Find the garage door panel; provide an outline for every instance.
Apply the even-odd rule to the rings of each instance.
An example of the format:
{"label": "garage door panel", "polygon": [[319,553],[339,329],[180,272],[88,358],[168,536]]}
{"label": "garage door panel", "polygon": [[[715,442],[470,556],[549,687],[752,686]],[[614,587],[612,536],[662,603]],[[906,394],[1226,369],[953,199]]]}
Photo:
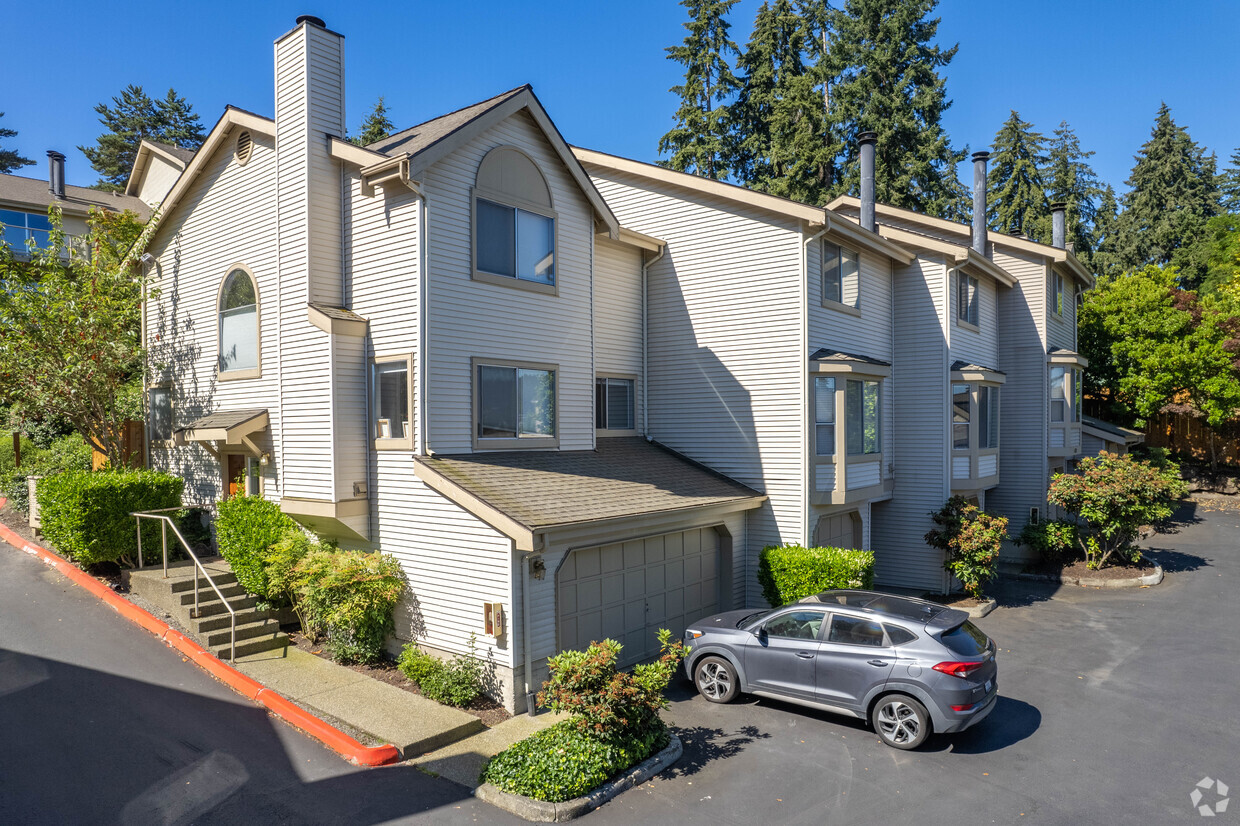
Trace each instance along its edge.
{"label": "garage door panel", "polygon": [[601,557],[601,568],[603,572],[617,572],[622,570],[624,566],[623,548],[618,545],[610,545],[600,549]]}
{"label": "garage door panel", "polygon": [[664,538],[664,544],[665,558],[670,560],[682,558],[684,554],[684,542],[682,534],[672,534]]}
{"label": "garage door panel", "polygon": [[623,547],[624,553],[624,565],[625,569],[639,568],[644,565],[644,557],[645,551],[644,542],[639,540],[624,543]]}
{"label": "garage door panel", "polygon": [[576,583],[568,583],[561,586],[559,590],[559,602],[560,610],[562,615],[574,615],[577,611],[577,587]]}
{"label": "garage door panel", "polygon": [[624,605],[613,605],[602,609],[602,619],[601,623],[602,637],[619,640],[623,638],[626,629]]}
{"label": "garage door panel", "polygon": [[666,588],[666,579],[664,567],[662,563],[650,564],[646,569],[645,574],[645,589],[646,593],[663,592]]}
{"label": "garage door panel", "polygon": [[655,565],[661,563],[665,557],[664,541],[663,537],[656,537],[645,540],[645,562],[647,566]]}
{"label": "garage door panel", "polygon": [[[607,605],[615,602],[622,601],[625,597],[625,575],[620,573],[603,576],[602,582],[601,597],[598,605]],[[581,607],[586,608],[590,607],[588,604]]]}
{"label": "garage door panel", "polygon": [[577,567],[577,578],[580,580],[600,574],[600,548],[579,551],[575,554]]}
{"label": "garage door panel", "polygon": [[602,604],[602,583],[600,579],[595,578],[593,579],[579,580],[577,586],[577,595],[579,610],[587,609],[591,606],[597,606]]}

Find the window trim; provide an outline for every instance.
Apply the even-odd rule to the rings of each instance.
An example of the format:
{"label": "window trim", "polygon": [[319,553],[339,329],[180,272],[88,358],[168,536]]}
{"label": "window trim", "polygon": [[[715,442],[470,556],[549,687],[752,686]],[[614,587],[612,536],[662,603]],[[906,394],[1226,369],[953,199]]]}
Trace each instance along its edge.
{"label": "window trim", "polygon": [[150,447],[163,449],[172,447],[175,442],[175,413],[176,409],[175,388],[173,382],[169,380],[164,380],[147,386],[145,402],[146,406],[146,420],[145,427],[148,434],[152,433],[151,421],[153,410],[151,403],[151,392],[155,390],[167,390],[169,395],[169,423],[171,431],[167,440],[161,439],[148,438],[148,443]]}
{"label": "window trim", "polygon": [[[559,364],[495,358],[471,357],[470,364],[471,408],[471,444],[474,451],[552,449],[559,449],[561,428],[561,412],[560,397],[562,393]],[[555,386],[553,403],[554,435],[550,437],[478,437],[480,409],[480,388],[478,380],[478,371],[481,366],[501,367],[550,371],[554,377]]]}
{"label": "window trim", "polygon": [[[639,393],[639,379],[638,375],[612,372],[595,374],[595,398],[597,398],[597,384],[598,380],[613,379],[633,382],[633,421],[635,426],[631,429],[595,428],[596,437],[613,437],[636,436],[640,434],[638,415],[640,410]],[[597,425],[597,409],[595,415],[595,421]]]}
{"label": "window trim", "polygon": [[[415,419],[413,357],[412,353],[392,353],[390,354],[376,354],[371,358],[368,380],[368,391],[370,402],[367,406],[369,413],[367,428],[374,450],[412,450],[414,446],[414,432],[417,426]],[[377,366],[391,363],[405,362],[407,373],[406,389],[408,410],[410,415],[409,426],[403,438],[382,438],[377,435],[379,414],[377,399]]]}
{"label": "window trim", "polygon": [[[216,323],[216,342],[215,355],[217,380],[221,382],[259,378],[262,374],[262,322],[261,297],[257,279],[249,266],[238,262],[228,266],[225,270],[219,286],[215,305]],[[256,366],[252,368],[243,368],[224,371],[220,367],[220,357],[222,345],[222,304],[224,289],[231,274],[238,270],[244,271],[252,281],[255,297],[255,328]]]}
{"label": "window trim", "polygon": [[1064,278],[1062,274],[1052,268],[1050,282],[1050,315],[1062,321],[1064,320]]}
{"label": "window trim", "polygon": [[[1003,438],[1001,415],[1003,401],[1001,389],[1005,383],[1005,375],[988,372],[953,371],[949,374],[947,386],[947,420],[946,441],[951,460],[968,458],[969,464],[969,476],[958,479],[954,473],[954,461],[948,466],[951,489],[956,492],[992,487],[998,483],[1001,467],[992,476],[979,476],[979,459],[985,456],[999,456]],[[969,386],[970,411],[969,432],[969,449],[955,449],[953,385],[963,385]],[[980,394],[983,386],[999,394],[999,403],[997,407],[992,403],[989,413],[997,423],[997,445],[990,447],[982,447]],[[999,410],[999,417],[993,416]]]}
{"label": "window trim", "polygon": [[[852,316],[861,317],[862,288],[862,255],[860,251],[823,237],[819,245],[820,269],[819,278],[820,303],[823,307]],[[841,260],[845,251],[852,254],[856,258],[857,302],[855,306],[843,301],[844,283],[842,277],[840,284],[841,301],[837,301],[827,297],[827,290],[826,277],[827,273],[826,248],[829,245],[836,247],[840,252]]]}
{"label": "window trim", "polygon": [[[558,296],[560,279],[560,255],[561,245],[560,222],[550,184],[543,169],[529,154],[519,147],[510,145],[500,145],[489,149],[477,166],[480,172],[490,154],[500,150],[511,150],[523,155],[539,173],[546,188],[549,204],[544,204],[479,186],[476,180],[470,191],[470,230],[471,258],[470,263],[471,279],[484,283],[541,294]],[[552,219],[553,224],[554,252],[556,257],[554,278],[552,284],[545,284],[481,270],[478,266],[478,214],[477,203],[479,198]]]}
{"label": "window trim", "polygon": [[[980,332],[980,325],[981,283],[979,278],[957,271],[956,276],[957,281],[955,301],[956,305],[955,322],[957,326],[974,332]],[[976,295],[975,306],[977,313],[977,320],[971,320],[964,315],[966,302],[962,300],[961,289],[962,285],[967,285],[971,282]]]}

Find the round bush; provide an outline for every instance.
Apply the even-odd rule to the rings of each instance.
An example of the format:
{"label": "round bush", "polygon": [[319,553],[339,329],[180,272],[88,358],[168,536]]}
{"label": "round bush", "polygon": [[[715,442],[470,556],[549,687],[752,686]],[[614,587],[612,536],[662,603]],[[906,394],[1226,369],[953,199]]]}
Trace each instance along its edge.
{"label": "round bush", "polygon": [[278,600],[280,595],[271,593],[266,568],[266,559],[268,548],[283,538],[286,533],[299,531],[298,525],[275,504],[258,496],[235,496],[219,503],[216,523],[217,543],[220,554],[227,560],[238,581],[248,592],[268,601]]}

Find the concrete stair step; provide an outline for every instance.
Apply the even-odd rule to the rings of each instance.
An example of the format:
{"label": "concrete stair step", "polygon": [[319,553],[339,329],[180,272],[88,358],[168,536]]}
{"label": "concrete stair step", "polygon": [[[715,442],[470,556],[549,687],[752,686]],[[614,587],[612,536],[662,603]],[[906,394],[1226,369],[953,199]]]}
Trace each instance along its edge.
{"label": "concrete stair step", "polygon": [[[230,628],[231,622],[231,617],[226,611],[221,614],[206,616],[200,619],[189,618],[186,624],[195,635],[201,636],[209,632]],[[237,610],[236,619],[238,626],[268,619],[267,612],[253,608]]]}
{"label": "concrete stair step", "polygon": [[[279,633],[279,624],[273,619],[262,619],[257,621],[238,623],[236,630],[236,637],[238,641],[251,639],[267,635],[275,635]],[[229,644],[231,640],[231,634],[230,625],[225,627],[207,632],[199,636],[207,647]]]}
{"label": "concrete stair step", "polygon": [[[247,592],[241,585],[235,583],[231,584],[222,584],[217,581],[216,585],[227,600],[233,597],[245,596]],[[209,584],[199,588],[198,597],[199,605],[220,600],[215,591]],[[178,592],[181,605],[193,605],[195,596],[192,590]]]}
{"label": "concrete stair step", "polygon": [[[286,649],[289,642],[288,636],[282,633],[278,633],[271,635],[243,641],[239,639],[237,645],[236,656],[239,657],[281,649]],[[210,651],[221,659],[231,659],[231,646],[228,641],[222,644],[207,646]]]}
{"label": "concrete stair step", "polygon": [[[221,589],[226,585],[238,583],[235,574],[225,571],[210,570],[211,578]],[[178,593],[192,590],[194,586],[194,577],[187,577],[171,580],[171,592]],[[198,586],[200,590],[210,590],[210,585],[206,577],[198,576]]]}
{"label": "concrete stair step", "polygon": [[[225,603],[217,600],[200,602],[197,618],[219,615],[228,616],[228,608]],[[229,599],[226,604],[239,613],[244,609],[254,608],[257,604],[258,598],[254,596],[246,596]],[[185,607],[192,612],[192,603]]]}

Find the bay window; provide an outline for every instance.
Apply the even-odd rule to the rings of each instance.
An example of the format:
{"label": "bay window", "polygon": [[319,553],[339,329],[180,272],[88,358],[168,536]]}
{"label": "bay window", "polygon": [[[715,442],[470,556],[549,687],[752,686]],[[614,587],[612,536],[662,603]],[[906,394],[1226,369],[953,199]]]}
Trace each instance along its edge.
{"label": "bay window", "polygon": [[954,450],[969,450],[971,446],[970,431],[972,402],[971,387],[967,384],[953,384],[951,388],[952,394],[952,437]]}
{"label": "bay window", "polygon": [[835,422],[835,377],[814,377],[815,426],[815,451],[817,456],[835,456]]}
{"label": "bay window", "polygon": [[878,381],[858,380],[849,379],[846,384],[845,413],[846,439],[846,453],[851,456],[874,454],[880,453],[880,394]]}
{"label": "bay window", "polygon": [[1059,366],[1052,366],[1050,370],[1050,421],[1059,423],[1066,422],[1067,402],[1065,383],[1066,368]]}
{"label": "bay window", "polygon": [[978,431],[979,447],[983,449],[995,449],[999,447],[999,390],[997,386],[982,385],[978,387]]}

